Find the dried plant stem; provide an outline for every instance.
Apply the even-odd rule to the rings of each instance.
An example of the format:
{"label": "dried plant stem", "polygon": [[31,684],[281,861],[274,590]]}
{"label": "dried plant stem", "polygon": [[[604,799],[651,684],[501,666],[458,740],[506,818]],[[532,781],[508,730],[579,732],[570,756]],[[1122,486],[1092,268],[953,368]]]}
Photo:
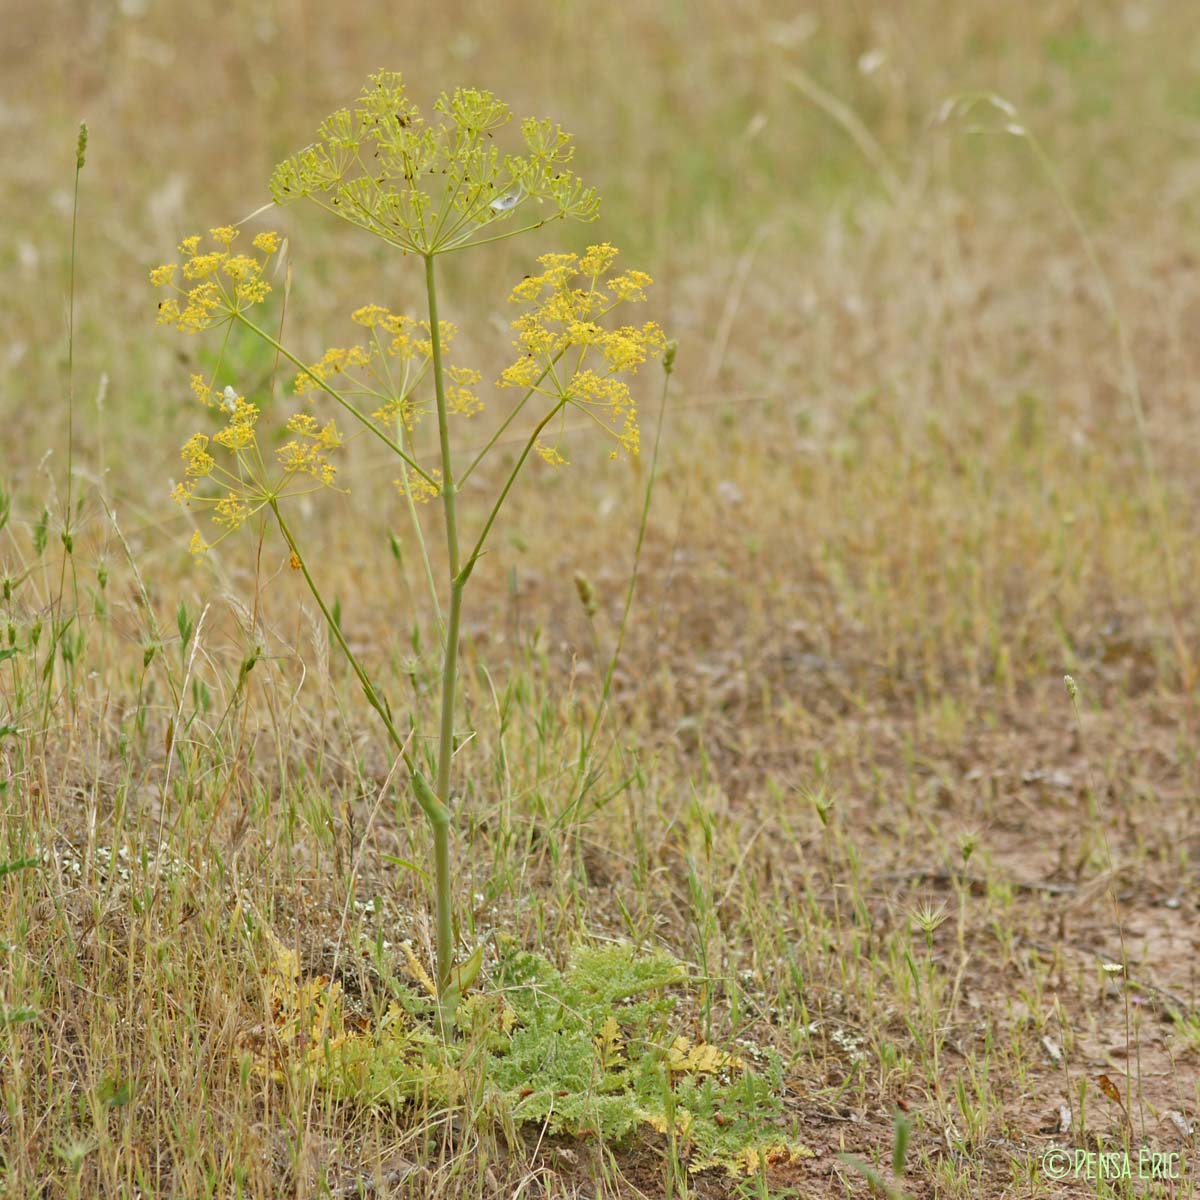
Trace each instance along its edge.
{"label": "dried plant stem", "polygon": [[74,447],[74,398],[75,394],[74,363],[77,244],[80,178],[85,161],[88,133],[86,123],[82,123],[78,132],[72,202],[68,287],[67,327],[67,437],[65,495],[62,520],[61,540],[63,549],[57,593],[54,603],[46,669],[45,710],[43,719],[44,737],[48,738],[53,691],[53,666],[69,624],[63,621],[63,603],[68,560],[71,565],[76,611],[78,607],[78,589],[73,552],[72,520]]}

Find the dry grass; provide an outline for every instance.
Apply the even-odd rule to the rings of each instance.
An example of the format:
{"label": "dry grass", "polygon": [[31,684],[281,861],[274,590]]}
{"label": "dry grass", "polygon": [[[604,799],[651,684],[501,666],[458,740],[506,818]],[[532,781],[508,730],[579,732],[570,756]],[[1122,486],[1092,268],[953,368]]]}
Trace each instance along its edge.
{"label": "dry grass", "polygon": [[[915,1196],[1134,1194],[1048,1179],[1038,1164],[1051,1143],[1183,1152],[1180,1182],[1142,1181],[1139,1194],[1190,1195],[1200,1104],[1196,833],[1197,487],[1200,272],[1194,246],[1197,35],[1189,5],[700,4],[412,5],[403,14],[310,2],[106,6],[7,0],[0,68],[3,471],[14,507],[3,537],[1,634],[21,651],[0,663],[4,854],[43,863],[0,878],[5,971],[0,976],[0,1191],[10,1196],[680,1196],[657,1148],[507,1138],[468,1113],[378,1113],[252,1073],[239,1040],[269,1021],[264,927],[343,983],[360,1013],[382,1009],[402,939],[429,946],[425,882],[383,858],[425,861],[425,828],[389,783],[384,744],[278,544],[240,545],[193,569],[166,484],[191,417],[179,340],[155,329],[146,272],[184,232],[252,212],[271,166],[380,64],[403,69],[420,98],[459,82],[492,88],[518,109],[552,113],[578,135],[580,172],[607,198],[599,229],[659,279],[656,317],[681,341],[679,387],[599,784],[584,810],[563,814],[582,721],[592,711],[629,571],[642,475],[574,445],[571,472],[532,474],[514,496],[505,533],[471,581],[457,839],[465,942],[501,930],[559,956],[582,937],[622,936],[666,946],[695,966],[697,1026],[772,1043],[790,1062],[788,1102],[813,1161],[736,1190],[724,1177],[690,1179],[695,1196],[865,1194],[839,1150],[888,1167],[897,1107],[916,1123],[904,1187]],[[349,632],[425,732],[434,729],[436,689],[416,559],[387,552],[386,464],[362,460],[353,493],[315,505],[307,527]],[[358,302],[414,300],[408,275],[311,214],[285,214],[297,256],[292,340],[316,350]],[[76,659],[43,678],[59,582],[65,435],[63,320],[74,127],[84,115],[93,137],[83,181],[76,351],[79,528],[66,582]],[[488,315],[539,245],[495,254],[486,287],[461,275],[445,288],[481,362],[506,340]],[[1015,102],[1097,245],[1098,267],[1030,148],[996,119],[933,121],[946,97],[984,87]],[[601,610],[590,624],[571,582],[580,569],[596,583]],[[1129,383],[1132,363],[1147,416],[1143,443]],[[181,647],[175,619],[182,602],[196,630]],[[1061,680],[1069,671],[1081,688],[1078,722]],[[33,548],[42,509],[51,513],[46,551]],[[1101,967],[1127,959],[1127,988]]]}

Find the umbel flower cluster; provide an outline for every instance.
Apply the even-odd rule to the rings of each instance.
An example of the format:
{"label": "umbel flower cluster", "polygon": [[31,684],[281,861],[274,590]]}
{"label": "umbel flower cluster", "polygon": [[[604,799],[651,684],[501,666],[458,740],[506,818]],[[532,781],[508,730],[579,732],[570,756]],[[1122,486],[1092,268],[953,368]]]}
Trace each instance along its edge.
{"label": "umbel flower cluster", "polygon": [[[334,486],[337,472],[328,456],[344,442],[333,419],[321,423],[309,412],[294,413],[284,425],[290,438],[269,457],[264,455],[256,434],[261,409],[229,385],[219,392],[201,375],[192,375],[191,386],[196,398],[223,418],[224,424],[214,434],[193,433],[181,450],[186,476],[171,493],[178,503],[205,508],[221,534],[210,544],[198,530],[190,541],[193,553],[201,553],[236,529],[273,500]],[[184,239],[179,248],[185,261],[158,266],[151,273],[152,284],[172,287],[183,299],[170,298],[160,304],[158,321],[192,333],[227,324],[267,297],[271,288],[263,278],[266,261],[282,244],[276,232],[259,233],[252,242],[263,258],[233,253],[232,246],[239,233],[231,226],[210,230],[210,237],[221,249],[201,252],[199,234]],[[224,450],[228,462],[219,464],[212,449]]]}
{"label": "umbel flower cluster", "polygon": [[[547,254],[538,259],[543,273],[526,277],[511,293],[510,301],[530,303],[531,307],[513,323],[521,356],[502,373],[497,386],[522,388],[552,399],[564,413],[571,407],[595,421],[618,444],[610,456],[619,457],[619,449],[636,456],[639,448],[638,412],[627,383],[619,377],[622,373],[635,373],[648,357],[660,354],[667,343],[664,332],[655,322],[606,329],[599,323],[620,304],[644,300],[651,278],[638,270],[604,277],[619,253],[610,243],[591,246],[582,258],[572,253]],[[539,440],[535,447],[542,458],[555,466],[565,461],[558,446]]]}
{"label": "umbel flower cluster", "polygon": [[178,250],[185,257],[182,264],[170,263],[154,268],[149,276],[155,287],[170,287],[177,295],[159,302],[158,324],[174,324],[181,332],[196,333],[223,325],[267,297],[272,289],[263,277],[266,260],[280,248],[280,238],[274,231],[257,234],[252,244],[261,257],[232,252],[232,243],[240,236],[236,227],[224,226],[210,230],[210,238],[221,248],[200,252],[201,235],[188,236],[181,243]]}
{"label": "umbel flower cluster", "polygon": [[[527,307],[512,323],[518,357],[500,373],[495,386],[525,392],[518,408],[541,396],[557,419],[555,440],[538,437],[533,448],[547,464],[563,466],[562,438],[569,409],[584,415],[615,442],[610,457],[638,454],[640,438],[637,405],[624,378],[665,348],[665,333],[655,322],[606,328],[602,323],[618,306],[644,301],[652,279],[641,271],[612,272],[617,248],[602,242],[582,254],[556,253],[539,257],[540,273],[527,276],[512,290],[509,300]],[[284,428],[292,438],[275,451],[270,468],[255,435],[261,409],[228,385],[219,391],[213,382],[193,375],[192,393],[225,421],[214,434],[196,433],[184,444],[185,481],[176,485],[172,497],[181,504],[207,509],[220,534],[210,543],[197,531],[190,548],[200,554],[217,543],[274,500],[336,485],[337,472],[328,455],[344,443],[333,419],[322,422],[303,410],[289,417]],[[365,331],[356,344],[332,347],[294,375],[294,394],[312,399],[328,392],[377,433],[391,428],[412,453],[414,431],[433,410],[431,324],[371,303],[352,312],[351,320]],[[275,232],[259,233],[252,241],[261,258],[232,252],[238,230],[222,226],[209,232],[218,249],[202,250],[198,234],[180,243],[183,262],[160,265],[151,272],[151,282],[179,294],[160,303],[158,321],[191,334],[237,321],[272,290],[263,277],[268,260],[283,244]],[[444,394],[448,413],[471,418],[485,407],[476,390],[483,376],[476,369],[446,362]],[[418,501],[439,495],[441,470],[433,467],[408,474],[397,486]],[[451,322],[438,322],[443,353],[459,331]],[[225,450],[232,461],[222,466],[213,455],[214,446]]]}
{"label": "umbel flower cluster", "polygon": [[441,96],[433,107],[439,119],[429,125],[407,96],[400,73],[380,72],[371,76],[353,109],[340,109],[321,123],[316,141],[275,168],[270,193],[279,205],[303,197],[404,251],[425,255],[443,253],[482,240],[496,240],[485,233],[494,224],[497,236],[510,237],[558,218],[593,220],[600,204],[593,189],[584,187],[568,167],[573,155],[570,135],[550,121],[530,118],[519,123],[524,154],[501,154],[494,135],[512,119],[510,109],[490,92],[464,88]]}
{"label": "umbel flower cluster", "polygon": [[[410,455],[415,455],[414,434],[423,420],[436,409],[431,376],[433,361],[432,324],[428,321],[420,321],[371,303],[352,312],[351,320],[366,331],[364,339],[353,345],[328,348],[318,360],[298,372],[292,385],[297,395],[315,397],[331,391],[369,412],[374,429],[391,429]],[[459,331],[452,322],[437,322],[444,369],[443,394],[448,414],[471,418],[484,408],[476,389],[482,377],[478,370],[450,363],[445,353]],[[418,472],[409,471],[395,483],[401,492],[423,502],[440,495],[441,470],[432,467]]]}

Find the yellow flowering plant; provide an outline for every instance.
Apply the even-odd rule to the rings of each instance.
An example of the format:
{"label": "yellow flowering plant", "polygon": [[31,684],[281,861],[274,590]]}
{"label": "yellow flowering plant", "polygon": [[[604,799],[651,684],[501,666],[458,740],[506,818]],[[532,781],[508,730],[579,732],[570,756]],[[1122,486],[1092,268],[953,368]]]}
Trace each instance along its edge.
{"label": "yellow flowering plant", "polygon": [[[519,394],[482,449],[464,464],[456,453],[451,417],[469,418],[480,410],[480,371],[448,359],[456,328],[438,316],[438,257],[528,233],[555,219],[594,220],[599,199],[573,175],[571,137],[551,121],[520,121],[521,153],[502,153],[496,136],[511,120],[510,110],[489,92],[464,89],[440,97],[428,124],[408,97],[399,73],[372,75],[354,106],[334,113],[320,125],[316,141],[275,168],[270,187],[276,205],[304,198],[423,263],[427,312],[417,318],[371,303],[353,310],[357,339],[306,362],[260,326],[253,312],[271,292],[272,260],[285,249],[277,232],[259,232],[246,253],[234,249],[241,231],[228,225],[180,242],[180,260],[154,268],[150,282],[168,293],[158,306],[158,322],[189,334],[241,328],[260,338],[296,369],[293,392],[307,401],[332,403],[358,436],[375,437],[399,460],[398,487],[415,517],[414,501],[440,499],[448,568],[436,778],[428,781],[397,728],[390,707],[341,633],[313,576],[285,508],[292,497],[338,484],[336,452],[345,440],[333,415],[314,416],[311,405],[286,419],[287,441],[269,455],[257,435],[263,408],[214,374],[191,379],[196,398],[222,422],[214,433],[195,433],[182,448],[185,480],[174,489],[177,502],[206,511],[216,531],[211,541],[197,532],[191,547],[200,554],[260,513],[274,522],[407,771],[414,797],[429,820],[434,845],[436,988],[448,1010],[478,971],[479,952],[454,967],[450,846],[453,733],[463,592],[514,482],[532,453],[554,467],[566,463],[562,438],[567,413],[581,414],[605,432],[614,458],[639,452],[638,410],[627,380],[649,359],[662,354],[669,374],[672,352],[660,327],[653,322],[617,324],[613,312],[644,300],[650,277],[640,271],[614,271],[617,249],[605,242],[583,253],[547,253],[509,295],[523,309],[513,322],[515,359],[500,372],[495,387]],[[477,532],[464,540],[457,496],[481,462],[518,420],[532,428]],[[437,423],[436,453],[423,463],[412,434],[427,417]]]}

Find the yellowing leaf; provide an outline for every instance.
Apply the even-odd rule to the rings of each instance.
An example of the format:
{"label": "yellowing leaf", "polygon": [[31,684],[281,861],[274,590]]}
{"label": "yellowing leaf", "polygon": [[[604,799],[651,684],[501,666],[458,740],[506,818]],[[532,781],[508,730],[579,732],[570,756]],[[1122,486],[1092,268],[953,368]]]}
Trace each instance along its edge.
{"label": "yellowing leaf", "polygon": [[610,1015],[603,1023],[599,1032],[593,1039],[602,1069],[608,1070],[625,1061],[623,1046],[623,1038],[618,1022]]}
{"label": "yellowing leaf", "polygon": [[693,1046],[688,1038],[679,1035],[667,1051],[667,1064],[670,1071],[678,1073],[713,1074],[723,1069],[740,1069],[745,1066],[742,1060],[706,1043],[699,1043]]}
{"label": "yellowing leaf", "polygon": [[813,1151],[801,1145],[781,1142],[767,1145],[746,1147],[732,1157],[715,1160],[704,1165],[722,1165],[733,1173],[751,1176],[769,1166],[790,1165],[807,1158],[815,1157]]}
{"label": "yellowing leaf", "polygon": [[450,988],[460,996],[466,993],[469,988],[474,984],[482,968],[484,947],[481,943],[468,959],[454,967],[450,976]]}
{"label": "yellowing leaf", "polygon": [[687,1109],[681,1106],[676,1106],[672,1123],[663,1113],[646,1111],[641,1114],[643,1120],[658,1132],[664,1135],[668,1135],[673,1131],[678,1136],[686,1136],[692,1127],[693,1121],[693,1114]]}

